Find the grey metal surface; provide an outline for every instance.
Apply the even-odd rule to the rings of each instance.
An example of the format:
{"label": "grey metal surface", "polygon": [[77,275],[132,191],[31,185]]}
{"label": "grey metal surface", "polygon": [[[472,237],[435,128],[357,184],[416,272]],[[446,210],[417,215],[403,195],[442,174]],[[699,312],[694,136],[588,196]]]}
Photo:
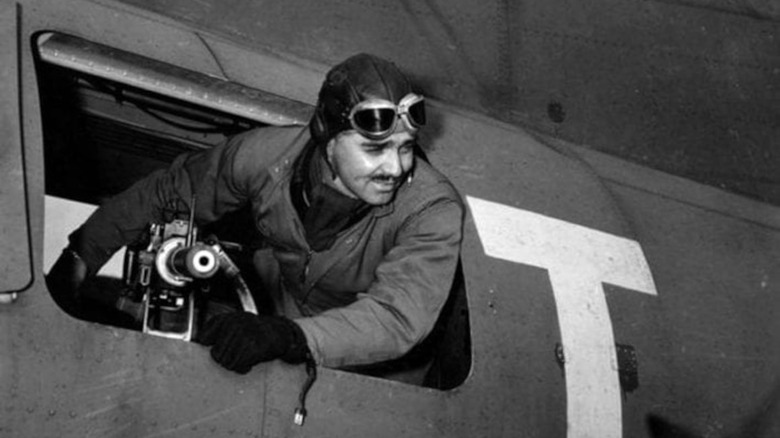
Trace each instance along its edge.
{"label": "grey metal surface", "polygon": [[53,64],[139,88],[145,90],[267,124],[276,125],[306,125],[310,117],[311,109],[308,105],[281,98],[272,94],[145,57],[68,35],[55,33],[41,36],[38,43],[41,59]]}
{"label": "grey metal surface", "polygon": [[526,126],[648,166],[780,205],[780,184],[776,170],[780,165],[780,154],[774,146],[779,136],[780,60],[777,44],[780,34],[776,2],[756,0],[733,1],[685,0],[678,1],[602,0],[583,2],[536,0],[470,0],[408,1],[294,0],[283,2],[243,0],[120,0],[236,40],[247,47],[292,55],[331,65],[356,52],[369,51],[389,58],[414,75],[427,95],[456,106],[468,108],[517,125]]}
{"label": "grey metal surface", "polygon": [[[21,127],[21,98],[20,81],[21,69],[18,63],[20,56],[18,49],[20,44],[19,36],[17,4],[6,0],[1,0],[0,5],[0,102],[4,102],[0,110],[0,176],[0,198],[2,202],[0,209],[0,238],[3,243],[3,249],[0,253],[0,294],[18,291],[26,288],[32,282],[32,264],[29,228],[27,214],[27,191],[23,158],[23,133]],[[0,297],[1,302],[12,297]]]}

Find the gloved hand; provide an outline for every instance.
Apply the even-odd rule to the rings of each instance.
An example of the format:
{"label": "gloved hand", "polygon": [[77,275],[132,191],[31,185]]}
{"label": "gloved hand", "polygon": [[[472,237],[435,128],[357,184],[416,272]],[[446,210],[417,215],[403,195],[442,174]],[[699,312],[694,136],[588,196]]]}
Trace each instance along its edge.
{"label": "gloved hand", "polygon": [[52,267],[45,279],[49,291],[56,304],[70,315],[79,319],[131,329],[138,329],[140,320],[134,316],[117,309],[118,290],[112,282],[102,281],[89,273],[87,265],[73,249],[66,248]]}
{"label": "gloved hand", "polygon": [[286,317],[257,315],[247,312],[219,314],[207,322],[204,330],[198,341],[207,346],[212,346],[211,355],[214,360],[227,369],[242,374],[247,374],[254,365],[279,358],[290,363],[300,363],[307,359],[309,352],[304,333],[298,325]]}
{"label": "gloved hand", "polygon": [[79,318],[83,318],[80,300],[79,291],[83,283],[87,276],[88,269],[86,263],[80,258],[76,252],[67,247],[62,253],[50,270],[45,279],[46,283],[51,295],[56,303],[65,311],[72,316]]}

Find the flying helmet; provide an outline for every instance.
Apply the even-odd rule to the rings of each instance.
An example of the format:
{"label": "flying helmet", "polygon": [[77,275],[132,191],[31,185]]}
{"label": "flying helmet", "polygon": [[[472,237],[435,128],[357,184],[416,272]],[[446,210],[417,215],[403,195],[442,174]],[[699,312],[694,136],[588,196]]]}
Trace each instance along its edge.
{"label": "flying helmet", "polygon": [[415,132],[425,124],[424,100],[422,96],[414,93],[410,81],[393,63],[373,55],[363,53],[351,57],[331,69],[327,74],[319,93],[318,102],[310,127],[313,139],[320,144],[325,144],[340,132],[351,129],[370,139],[383,139],[392,134],[399,121],[405,124],[410,131]]}

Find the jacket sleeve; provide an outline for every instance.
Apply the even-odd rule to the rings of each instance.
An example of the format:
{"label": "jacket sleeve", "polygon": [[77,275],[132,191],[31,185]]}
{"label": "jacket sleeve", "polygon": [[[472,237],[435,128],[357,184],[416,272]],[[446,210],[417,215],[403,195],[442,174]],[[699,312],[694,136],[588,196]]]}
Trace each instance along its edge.
{"label": "jacket sleeve", "polygon": [[96,273],[118,249],[138,239],[153,222],[167,222],[177,217],[185,218],[194,194],[196,198],[195,222],[200,226],[214,221],[229,211],[239,208],[247,199],[247,189],[253,176],[245,164],[251,162],[245,155],[252,153],[250,134],[242,134],[206,151],[178,156],[168,169],[155,171],[126,190],[105,202],[69,237],[71,248],[77,252],[86,263],[90,274]]}
{"label": "jacket sleeve", "polygon": [[357,301],[345,307],[331,309],[312,317],[295,319],[306,335],[308,344],[316,361],[324,366],[337,367],[369,364],[398,358],[422,341],[431,331],[451,290],[460,250],[463,216],[463,207],[459,199],[442,199],[428,206],[407,219],[399,231],[394,246],[386,255],[375,271],[376,279],[365,293],[359,294]]}

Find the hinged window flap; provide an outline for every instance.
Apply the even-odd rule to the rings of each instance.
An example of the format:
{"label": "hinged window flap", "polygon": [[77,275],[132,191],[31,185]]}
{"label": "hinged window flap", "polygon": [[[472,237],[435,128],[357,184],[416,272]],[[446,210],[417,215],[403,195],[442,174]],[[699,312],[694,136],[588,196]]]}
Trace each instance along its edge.
{"label": "hinged window flap", "polygon": [[18,32],[19,11],[16,4],[6,0],[0,0],[0,139],[0,218],[0,294],[20,291],[29,286],[32,280],[32,263],[30,249],[30,238],[23,153],[23,135],[21,111],[20,36]]}
{"label": "hinged window flap", "polygon": [[308,105],[267,92],[210,76],[163,62],[68,35],[54,33],[44,35],[38,42],[41,58],[49,63],[163,95],[270,125],[305,125],[310,119],[312,108]]}

